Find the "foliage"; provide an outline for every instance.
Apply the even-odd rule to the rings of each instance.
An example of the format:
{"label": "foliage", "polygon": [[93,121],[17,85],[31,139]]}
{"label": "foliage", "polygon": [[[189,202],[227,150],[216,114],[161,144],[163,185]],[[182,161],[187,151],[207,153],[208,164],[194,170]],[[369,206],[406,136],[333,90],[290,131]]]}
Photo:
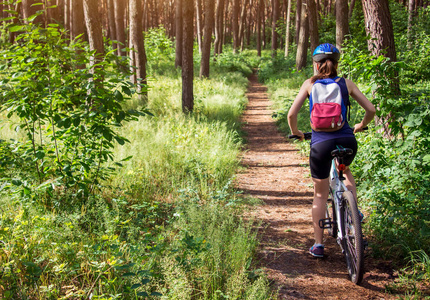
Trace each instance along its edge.
{"label": "foliage", "polygon": [[175,51],[172,40],[167,37],[165,28],[161,27],[156,28],[152,28],[144,33],[145,44],[145,48],[148,64],[148,74],[155,73],[159,73],[159,75],[169,75],[176,76],[179,74],[177,69],[174,66]]}
{"label": "foliage", "polygon": [[12,26],[11,31],[26,30],[16,38],[17,43],[2,51],[1,79],[2,91],[0,98],[2,108],[10,119],[16,115],[20,120],[14,129],[25,132],[27,138],[23,141],[3,142],[3,159],[22,171],[18,173],[3,169],[4,188],[18,189],[21,198],[32,198],[37,193],[41,192],[58,199],[56,195],[68,195],[79,198],[86,197],[98,187],[101,179],[105,178],[115,169],[106,167],[105,162],[113,160],[112,151],[115,143],[123,144],[128,141],[117,132],[122,123],[134,119],[138,113],[124,110],[121,105],[127,100],[124,95],[132,95],[131,86],[119,72],[113,71],[114,57],[110,52],[101,61],[98,68],[92,68],[88,62],[93,53],[85,51],[85,45],[78,40],[69,45],[63,31],[52,25],[45,29],[29,26]]}
{"label": "foliage", "polygon": [[234,54],[229,51],[225,51],[217,56],[215,63],[219,69],[220,72],[226,72],[224,73],[233,72],[240,72],[245,76],[249,76],[252,72],[252,66],[248,62],[245,56],[241,54]]}
{"label": "foliage", "polygon": [[[203,299],[200,289],[205,288],[205,298],[220,299],[225,296],[258,299],[270,299],[269,285],[263,274],[255,270],[252,259],[256,246],[254,226],[238,217],[241,200],[234,191],[230,182],[239,165],[238,157],[241,147],[239,117],[245,105],[246,74],[250,73],[250,66],[258,61],[248,52],[236,61],[225,60],[226,66],[219,62],[214,66],[211,79],[195,80],[195,113],[185,116],[180,109],[180,73],[168,71],[173,67],[172,45],[161,30],[148,33],[146,44],[153,76],[150,84],[148,105],[154,116],[150,118],[136,116],[124,108],[133,109],[138,105],[127,99],[133,91],[125,75],[117,73],[117,58],[108,54],[102,63],[103,86],[92,73],[87,63],[91,55],[86,46],[77,40],[70,44],[62,39],[63,32],[53,27],[46,30],[28,30],[27,37],[44,36],[44,42],[26,43],[26,49],[6,48],[9,59],[0,76],[9,89],[2,90],[2,105],[31,107],[24,116],[31,125],[23,136],[24,126],[17,134],[3,129],[0,150],[3,157],[0,169],[5,178],[2,183],[0,230],[1,245],[0,294],[3,299],[57,299],[61,298],[124,299],[150,298],[181,299],[183,294]],[[64,163],[71,153],[83,158],[97,148],[97,141],[110,143],[99,160],[100,169],[97,182],[91,176],[96,169],[75,168],[71,174],[81,180],[94,180],[98,188],[91,193],[83,194],[85,202],[72,195],[73,186],[63,177],[35,193],[39,180],[34,166],[36,162],[44,168],[43,179],[58,176],[58,158]],[[5,185],[7,178],[20,180],[22,193],[15,194]],[[51,147],[42,158],[29,159],[34,144],[37,151],[42,147]],[[7,121],[11,124],[23,124],[15,108]],[[212,251],[226,246],[235,247],[233,252]],[[99,103],[102,109],[104,103],[110,104],[104,111],[90,108]],[[111,130],[98,135],[97,126]],[[126,115],[122,120],[115,117],[122,111]],[[31,60],[20,59],[25,51]],[[52,145],[57,140],[58,156]],[[233,65],[238,72],[226,72]],[[116,168],[116,161],[121,161],[122,168]],[[107,140],[107,133],[112,133],[111,141]],[[67,150],[70,144],[75,151]],[[31,197],[32,201],[22,201]]]}

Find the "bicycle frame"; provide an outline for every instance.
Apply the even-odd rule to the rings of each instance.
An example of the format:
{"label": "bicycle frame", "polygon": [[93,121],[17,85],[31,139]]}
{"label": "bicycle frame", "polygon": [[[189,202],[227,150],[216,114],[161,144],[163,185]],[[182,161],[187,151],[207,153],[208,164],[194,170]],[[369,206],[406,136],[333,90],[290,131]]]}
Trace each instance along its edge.
{"label": "bicycle frame", "polygon": [[333,199],[332,199],[336,214],[337,232],[337,240],[338,244],[342,247],[341,241],[345,238],[341,233],[346,231],[344,231],[344,225],[341,221],[340,215],[341,213],[341,206],[343,205],[342,198],[343,193],[348,190],[342,180],[341,180],[337,171],[336,162],[336,157],[332,161],[332,165],[331,167],[329,180],[330,188],[330,194],[332,195]]}

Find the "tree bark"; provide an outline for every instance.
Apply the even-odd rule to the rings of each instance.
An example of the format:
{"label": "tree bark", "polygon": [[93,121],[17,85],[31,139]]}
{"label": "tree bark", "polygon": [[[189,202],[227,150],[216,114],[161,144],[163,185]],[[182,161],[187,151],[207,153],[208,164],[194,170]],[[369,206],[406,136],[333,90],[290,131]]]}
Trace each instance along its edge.
{"label": "tree bark", "polygon": [[263,0],[257,0],[258,5],[257,12],[257,54],[260,58],[261,57],[262,39],[262,31],[261,33],[262,27],[262,16],[265,14],[263,13],[262,15],[263,10]]}
{"label": "tree bark", "polygon": [[82,34],[83,34],[83,39],[86,40],[85,33],[86,33],[84,11],[83,4],[83,0],[72,0],[70,1],[71,9],[70,11],[71,15],[70,22],[71,34],[71,38],[74,39],[78,36]]}
{"label": "tree bark", "polygon": [[201,0],[195,0],[196,8],[196,25],[197,37],[199,53],[202,53],[202,28],[203,20],[202,5]]}
{"label": "tree bark", "polygon": [[415,0],[409,0],[408,7],[408,25],[407,30],[408,44],[408,49],[411,49],[412,45],[413,33],[413,21],[415,14],[415,10],[414,8],[415,4]]}
{"label": "tree bark", "polygon": [[233,0],[232,15],[232,19],[233,39],[233,53],[237,53],[236,52],[239,46],[239,26],[238,22],[239,12],[239,7],[240,1],[238,0]]}
{"label": "tree bark", "polygon": [[302,4],[303,0],[296,0],[296,34],[295,38],[296,42],[296,45],[298,45],[298,42],[300,33],[301,25],[300,27],[301,21],[301,16]]}
{"label": "tree bark", "polygon": [[[109,29],[109,36],[110,40],[114,41],[116,41],[117,37],[116,36],[116,29],[115,18],[114,5],[113,1],[115,0],[107,0],[108,19]],[[118,51],[118,44],[115,42],[111,44],[115,50]]]}
{"label": "tree bark", "polygon": [[183,45],[182,47],[183,39],[183,10],[182,12],[183,1],[187,1],[185,0],[176,0],[176,14],[175,18],[176,24],[176,44],[175,67],[182,67]]}
{"label": "tree bark", "polygon": [[337,0],[336,3],[336,46],[340,51],[343,44],[345,36],[349,33],[348,12],[348,4],[347,0]]}
{"label": "tree bark", "polygon": [[308,13],[307,8],[305,3],[302,4],[301,12],[300,33],[297,47],[296,64],[296,69],[299,71],[303,69],[306,65],[307,61],[307,52],[309,45],[308,46],[309,34],[309,26]]}
{"label": "tree bark", "polygon": [[213,0],[206,0],[205,7],[205,20],[204,31],[203,42],[202,53],[200,73],[200,77],[209,77],[210,69],[210,59],[211,55],[210,54],[211,48],[212,36],[214,20],[214,8],[215,4]]}
{"label": "tree bark", "polygon": [[125,56],[126,52],[122,50],[126,47],[126,29],[124,19],[125,14],[126,0],[114,0],[114,6],[116,34],[116,39],[118,43],[117,50],[117,55],[120,56]]}
{"label": "tree bark", "polygon": [[278,46],[278,34],[276,30],[277,28],[277,22],[279,18],[280,10],[280,5],[279,0],[272,0],[272,44],[271,42],[272,57],[275,57]]}
{"label": "tree bark", "polygon": [[224,0],[218,0],[217,4],[217,8],[215,12],[215,16],[216,20],[215,21],[215,29],[214,56],[218,55],[222,53],[222,49],[224,33],[224,8],[225,4]]}
{"label": "tree bark", "polygon": [[193,55],[194,33],[193,23],[194,15],[194,0],[183,0],[183,39],[182,74],[182,108],[183,112],[187,113],[193,111],[194,104],[193,91],[193,79],[194,75],[193,70]]}
{"label": "tree bark", "polygon": [[371,53],[378,56],[382,54],[386,51],[385,56],[390,58],[392,61],[396,61],[396,56],[394,38],[393,29],[389,7],[388,0],[362,0],[364,14],[367,34],[373,39],[368,40],[368,48]]}
{"label": "tree bark", "polygon": [[288,0],[287,10],[286,25],[285,45],[285,57],[288,57],[289,52],[290,40],[290,32],[291,14],[291,1],[293,0]]}
{"label": "tree bark", "polygon": [[319,44],[318,22],[318,19],[315,0],[307,0],[307,5],[309,16],[309,27],[310,41],[311,51],[313,51]]}
{"label": "tree bark", "polygon": [[[142,4],[140,0],[129,0],[130,22],[129,30],[130,34],[130,52],[131,64],[134,68],[132,78],[131,78],[133,82],[138,84],[138,92],[141,93],[142,92],[142,88],[141,84],[146,85],[146,54],[144,45],[143,26],[142,19],[143,15]],[[146,91],[140,95],[147,95]]]}
{"label": "tree bark", "polygon": [[348,16],[350,20],[352,17],[353,12],[355,5],[356,0],[355,2],[355,0],[351,0],[349,8],[349,11]]}

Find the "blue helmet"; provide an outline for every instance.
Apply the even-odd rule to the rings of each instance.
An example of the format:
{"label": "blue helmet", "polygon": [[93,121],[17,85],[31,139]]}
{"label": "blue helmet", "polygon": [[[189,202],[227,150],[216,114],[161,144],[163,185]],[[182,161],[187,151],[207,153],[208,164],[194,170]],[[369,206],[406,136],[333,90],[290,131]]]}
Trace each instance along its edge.
{"label": "blue helmet", "polygon": [[333,62],[337,63],[340,57],[340,53],[338,49],[333,45],[328,43],[324,43],[316,47],[316,48],[313,53],[312,57],[315,62],[319,62],[323,61],[327,59],[331,59]]}

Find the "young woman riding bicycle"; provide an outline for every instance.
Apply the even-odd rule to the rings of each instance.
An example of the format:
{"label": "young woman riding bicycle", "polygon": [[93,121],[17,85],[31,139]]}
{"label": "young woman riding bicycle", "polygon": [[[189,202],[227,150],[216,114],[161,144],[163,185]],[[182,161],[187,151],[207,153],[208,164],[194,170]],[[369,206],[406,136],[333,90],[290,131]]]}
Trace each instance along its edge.
{"label": "young woman riding bicycle", "polygon": [[358,88],[351,80],[337,77],[337,70],[340,53],[336,47],[330,44],[322,44],[317,47],[313,54],[313,62],[318,74],[304,82],[289,111],[288,116],[288,122],[292,135],[304,136],[297,126],[297,116],[302,106],[311,93],[313,85],[318,79],[333,78],[339,86],[342,94],[343,100],[350,96],[366,111],[362,121],[351,128],[346,117],[342,127],[337,128],[333,131],[327,130],[312,130],[311,149],[309,158],[311,174],[314,186],[314,197],[312,209],[312,218],[313,222],[315,243],[309,250],[310,254],[315,257],[324,257],[323,232],[323,228],[320,228],[318,221],[325,218],[326,204],[329,194],[329,174],[332,160],[331,151],[340,146],[353,149],[354,153],[343,161],[347,167],[344,173],[346,186],[353,194],[355,199],[357,199],[355,182],[349,167],[354,158],[357,151],[357,144],[354,133],[362,131],[372,120],[375,114],[375,107]]}

